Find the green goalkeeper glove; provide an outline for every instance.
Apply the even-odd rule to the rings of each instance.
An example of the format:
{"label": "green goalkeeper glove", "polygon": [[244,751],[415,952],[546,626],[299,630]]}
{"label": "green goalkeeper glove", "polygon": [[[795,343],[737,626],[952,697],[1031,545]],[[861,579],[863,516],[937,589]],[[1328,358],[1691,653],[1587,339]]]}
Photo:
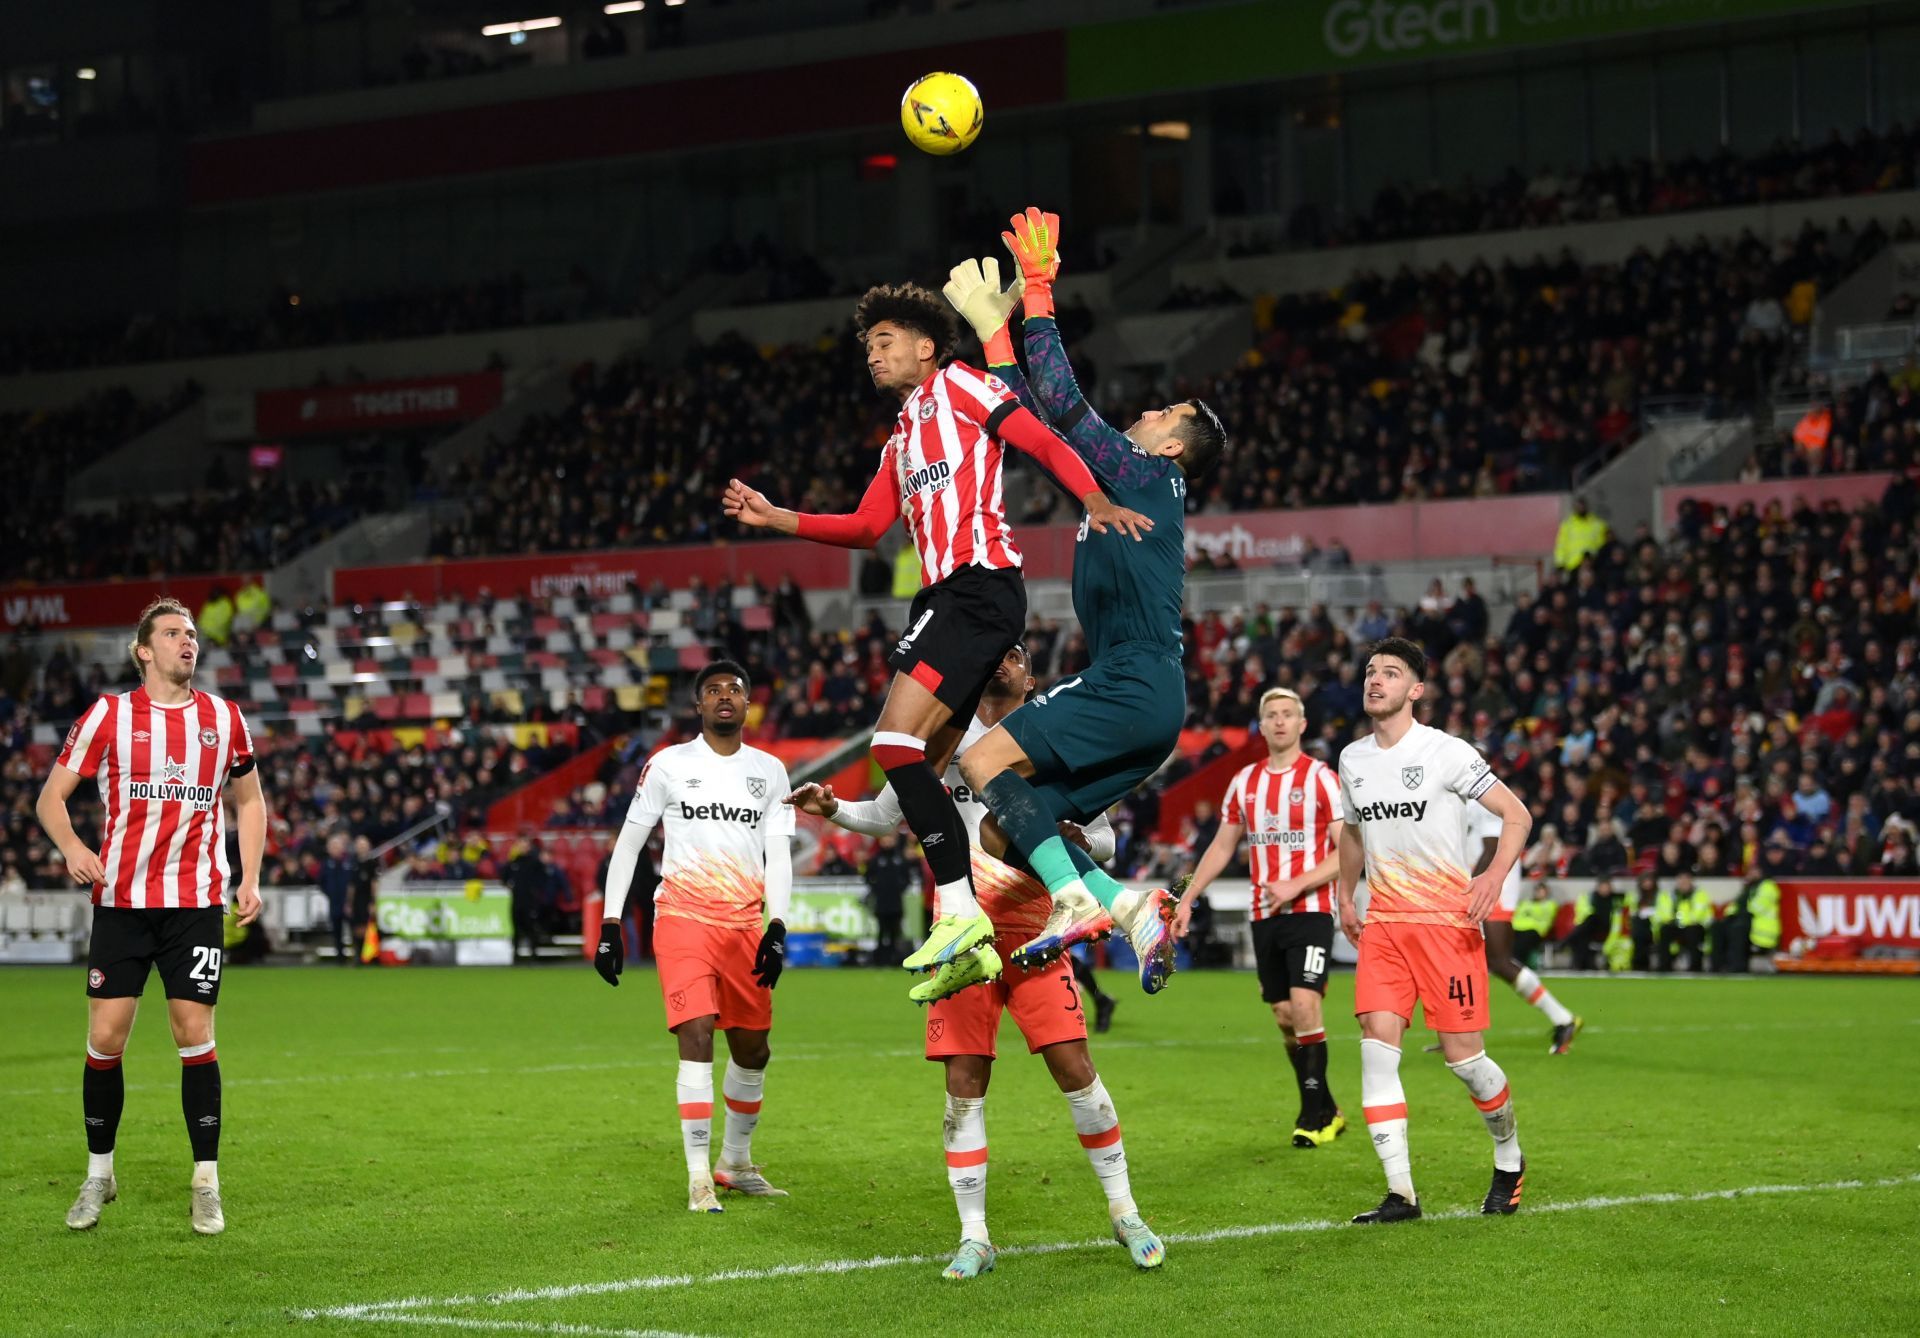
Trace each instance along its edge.
{"label": "green goalkeeper glove", "polygon": [[1058,248],[1059,216],[1030,205],[1024,213],[1011,217],[1011,231],[1002,233],[1003,241],[1019,263],[1024,281],[1023,306],[1027,317],[1053,317],[1052,285],[1059,269],[1060,259]]}
{"label": "green goalkeeper glove", "polygon": [[1016,362],[1008,322],[1013,308],[1019,303],[1024,286],[1023,276],[1016,274],[1013,283],[1003,291],[1000,287],[1000,273],[997,258],[987,257],[980,260],[965,260],[952,269],[942,293],[958,313],[972,328],[983,345],[989,366],[1006,366]]}

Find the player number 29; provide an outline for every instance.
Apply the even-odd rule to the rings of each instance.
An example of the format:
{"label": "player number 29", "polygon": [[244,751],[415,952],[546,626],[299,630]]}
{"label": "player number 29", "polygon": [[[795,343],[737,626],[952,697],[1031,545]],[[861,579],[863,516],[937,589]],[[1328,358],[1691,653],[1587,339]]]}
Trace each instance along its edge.
{"label": "player number 29", "polygon": [[199,946],[193,946],[192,951],[195,961],[188,974],[190,979],[217,982],[220,978],[222,949]]}

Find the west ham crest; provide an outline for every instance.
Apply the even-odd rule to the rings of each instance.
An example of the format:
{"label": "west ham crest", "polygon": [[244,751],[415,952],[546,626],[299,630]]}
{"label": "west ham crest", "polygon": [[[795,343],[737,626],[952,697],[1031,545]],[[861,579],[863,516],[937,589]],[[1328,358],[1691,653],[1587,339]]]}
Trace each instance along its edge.
{"label": "west ham crest", "polygon": [[1424,768],[1419,766],[1412,767],[1404,767],[1401,772],[1401,778],[1405,787],[1409,790],[1417,790],[1424,779]]}
{"label": "west ham crest", "polygon": [[746,782],[747,788],[751,796],[756,799],[765,799],[767,788],[765,778],[749,778]]}

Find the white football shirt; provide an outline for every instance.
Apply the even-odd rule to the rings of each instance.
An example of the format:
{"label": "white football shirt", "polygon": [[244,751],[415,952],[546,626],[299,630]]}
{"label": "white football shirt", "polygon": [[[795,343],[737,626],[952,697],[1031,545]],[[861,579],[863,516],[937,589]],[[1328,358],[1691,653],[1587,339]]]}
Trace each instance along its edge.
{"label": "white football shirt", "polygon": [[[1482,804],[1476,802],[1466,805],[1463,839],[1466,866],[1470,875],[1479,862],[1485,839],[1499,840],[1503,829],[1503,819]],[[1509,914],[1519,905],[1522,889],[1521,861],[1516,860],[1503,883],[1498,904],[1501,910]]]}
{"label": "white football shirt", "polygon": [[791,787],[782,761],[767,752],[744,745],[729,757],[715,753],[702,736],[658,751],[643,768],[626,821],[665,826],[661,882],[654,898],[656,916],[680,916],[718,927],[761,929],[766,889],[766,851],[769,841],[790,839],[795,830],[795,810],[783,802]]}
{"label": "white football shirt", "polygon": [[1392,749],[1383,749],[1372,735],[1347,746],[1340,755],[1338,770],[1347,822],[1358,825],[1365,852],[1366,877],[1370,895],[1368,920],[1467,927],[1474,925],[1467,912],[1471,865],[1465,861],[1463,836],[1467,808],[1498,781],[1472,744],[1416,722]]}

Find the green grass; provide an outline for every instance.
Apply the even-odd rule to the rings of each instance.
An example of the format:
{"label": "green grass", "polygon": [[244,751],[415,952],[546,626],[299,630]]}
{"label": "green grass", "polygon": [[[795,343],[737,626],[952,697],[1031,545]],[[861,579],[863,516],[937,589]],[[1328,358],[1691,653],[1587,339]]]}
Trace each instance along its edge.
{"label": "green grass", "polygon": [[[903,973],[790,972],[782,985],[758,1156],[791,1200],[731,1202],[721,1218],[688,1215],[672,1088],[675,1060],[653,977],[637,971],[614,993],[582,967],[523,971],[234,970],[225,983],[219,1038],[226,1088],[223,1238],[190,1234],[176,1063],[156,987],[127,1054],[128,1101],[117,1157],[122,1196],[93,1233],[68,1233],[61,1222],[85,1164],[78,1096],[84,1016],[80,971],[0,971],[6,1157],[0,1175],[0,1333],[381,1335],[435,1331],[396,1321],[453,1317],[529,1332],[661,1330],[698,1334],[1271,1332],[1564,1332],[1912,1332],[1920,1222],[1920,998],[1905,980],[1554,981],[1590,1026],[1570,1057],[1549,1059],[1538,1014],[1502,993],[1489,1049],[1510,1073],[1529,1161],[1528,1206],[1519,1216],[1172,1243],[1162,1271],[1138,1275],[1104,1236],[1105,1209],[1057,1092],[1009,1027],[988,1107],[992,1233],[1000,1247],[1087,1241],[1087,1248],[1003,1256],[996,1274],[962,1288],[922,1261],[850,1272],[705,1282],[717,1270],[949,1252],[958,1232],[940,1153],[941,1077],[918,1056],[923,1015],[905,1002]],[[1157,1000],[1110,972],[1123,1005],[1093,1052],[1121,1114],[1137,1198],[1163,1236],[1278,1223],[1331,1223],[1378,1202],[1382,1181],[1363,1129],[1323,1151],[1287,1147],[1291,1075],[1248,975],[1186,975]],[[1486,1135],[1463,1091],[1414,1029],[1404,1063],[1417,1180],[1428,1212],[1477,1206],[1491,1161]],[[374,1321],[300,1317],[309,1308],[594,1283],[681,1274],[692,1282],[562,1298],[426,1306]],[[1591,1199],[1887,1178],[1904,1183],[1689,1202],[1543,1209]],[[1334,1089],[1350,1112],[1360,1104],[1348,975],[1331,993]]]}

